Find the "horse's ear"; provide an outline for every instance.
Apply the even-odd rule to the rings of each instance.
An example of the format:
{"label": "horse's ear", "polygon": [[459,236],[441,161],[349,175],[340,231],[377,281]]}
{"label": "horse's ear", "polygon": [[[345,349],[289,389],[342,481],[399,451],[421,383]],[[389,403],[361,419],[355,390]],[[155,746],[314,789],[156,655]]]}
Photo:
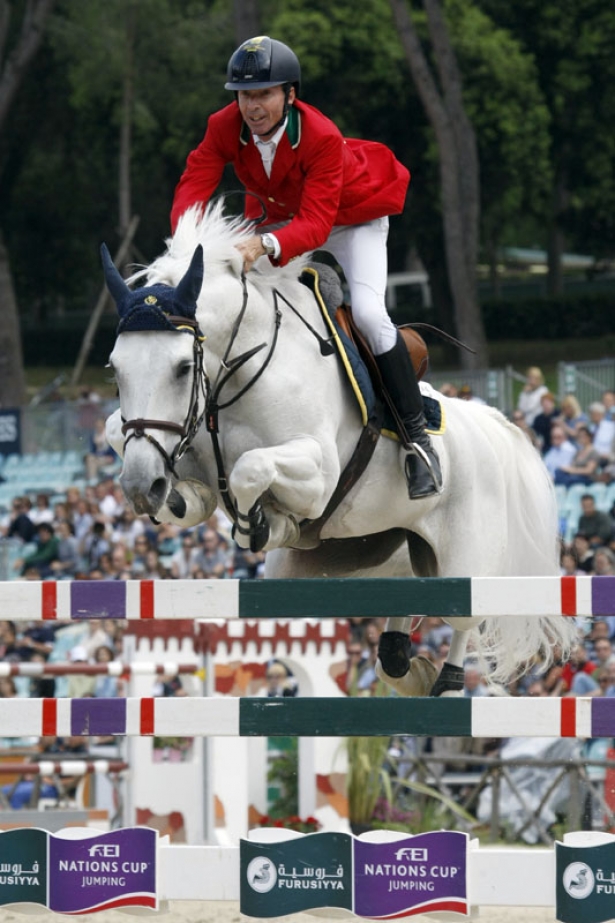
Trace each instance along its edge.
{"label": "horse's ear", "polygon": [[114,264],[106,244],[103,243],[100,250],[103,269],[106,283],[109,291],[115,301],[120,315],[123,313],[122,308],[127,295],[130,294],[130,290]]}
{"label": "horse's ear", "polygon": [[204,275],[203,247],[199,244],[195,250],[189,268],[178,284],[175,291],[175,301],[177,306],[181,309],[185,316],[190,316],[194,317],[196,312],[196,305],[202,286]]}

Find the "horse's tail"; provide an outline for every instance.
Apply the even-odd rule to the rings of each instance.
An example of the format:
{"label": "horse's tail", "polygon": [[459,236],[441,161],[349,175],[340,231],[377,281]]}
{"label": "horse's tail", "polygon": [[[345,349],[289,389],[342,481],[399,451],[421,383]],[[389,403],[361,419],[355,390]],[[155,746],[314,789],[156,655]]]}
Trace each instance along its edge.
{"label": "horse's tail", "polygon": [[[557,506],[554,487],[543,461],[524,433],[517,427],[502,418],[510,443],[505,462],[507,491],[506,514],[509,563],[505,571],[512,576],[537,576],[558,575],[560,549]],[[537,666],[545,669],[557,658],[567,659],[576,637],[576,626],[573,619],[554,614],[540,617],[513,616],[487,619],[480,630],[479,649],[489,661],[491,676],[495,681],[506,681]]]}

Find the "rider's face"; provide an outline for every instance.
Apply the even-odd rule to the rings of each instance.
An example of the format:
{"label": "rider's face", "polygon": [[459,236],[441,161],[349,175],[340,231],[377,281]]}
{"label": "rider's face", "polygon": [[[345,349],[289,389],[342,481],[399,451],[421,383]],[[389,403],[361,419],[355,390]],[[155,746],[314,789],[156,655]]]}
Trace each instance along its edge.
{"label": "rider's face", "polygon": [[[251,132],[266,141],[273,132],[283,115],[285,94],[282,85],[260,89],[242,90],[238,91],[238,103],[243,118]],[[290,88],[289,103],[293,102],[295,95],[294,88]]]}

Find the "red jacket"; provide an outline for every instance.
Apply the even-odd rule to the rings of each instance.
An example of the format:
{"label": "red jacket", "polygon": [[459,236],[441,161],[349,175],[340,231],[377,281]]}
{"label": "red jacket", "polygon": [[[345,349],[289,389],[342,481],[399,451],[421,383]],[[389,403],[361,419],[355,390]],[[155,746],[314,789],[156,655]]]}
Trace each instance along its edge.
{"label": "red jacket", "polygon": [[[335,225],[354,225],[402,212],[410,176],[408,171],[384,144],[356,139],[345,139],[335,125],[318,110],[297,99],[289,111],[288,125],[277,147],[270,178],[265,172],[260,154],[235,102],[210,116],[205,136],[199,146],[189,155],[186,168],[175,191],[171,220],[173,231],[183,211],[197,203],[207,203],[219,185],[225,165],[232,162],[236,174],[247,190],[261,197],[267,210],[266,224],[290,222],[275,232],[281,247],[280,265],[300,254],[321,247]],[[261,213],[260,204],[249,195],[246,199],[246,217],[258,219]]]}

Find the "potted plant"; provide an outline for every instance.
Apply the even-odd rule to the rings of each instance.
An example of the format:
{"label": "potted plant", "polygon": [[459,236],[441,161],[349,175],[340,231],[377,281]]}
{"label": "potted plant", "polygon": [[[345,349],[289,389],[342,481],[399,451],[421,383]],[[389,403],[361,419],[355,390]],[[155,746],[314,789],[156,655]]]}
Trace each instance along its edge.
{"label": "potted plant", "polygon": [[389,743],[389,737],[349,737],[347,741],[348,765],[347,785],[349,820],[352,831],[357,834],[373,828],[372,822],[378,799],[384,796],[390,803],[392,800],[391,783],[385,765]]}

